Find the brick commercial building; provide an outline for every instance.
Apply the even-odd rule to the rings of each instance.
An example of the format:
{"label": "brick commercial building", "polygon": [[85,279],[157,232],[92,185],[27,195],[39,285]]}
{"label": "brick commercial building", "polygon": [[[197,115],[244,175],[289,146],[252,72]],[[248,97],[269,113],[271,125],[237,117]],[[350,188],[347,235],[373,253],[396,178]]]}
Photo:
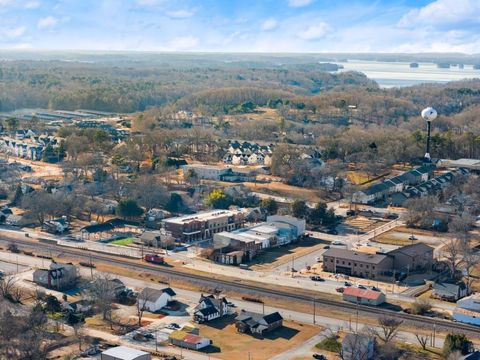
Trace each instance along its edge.
{"label": "brick commercial building", "polygon": [[323,270],[325,271],[373,279],[379,279],[386,276],[387,273],[393,269],[393,258],[384,254],[370,254],[344,249],[332,248],[323,253]]}
{"label": "brick commercial building", "polygon": [[417,271],[426,271],[430,270],[434,262],[433,253],[433,248],[422,243],[418,243],[411,245],[405,246],[389,252],[385,254],[372,254],[359,251],[335,248],[328,249],[323,255],[323,270],[329,272],[346,274],[346,275],[372,279],[390,278],[396,273],[404,273],[408,274]]}
{"label": "brick commercial building", "polygon": [[433,248],[423,243],[418,243],[416,244],[408,245],[389,252],[388,254],[394,256],[394,267],[396,271],[404,272],[408,272],[420,270],[427,270],[432,268],[433,262]]}
{"label": "brick commercial building", "polygon": [[201,240],[207,240],[212,239],[214,234],[223,231],[231,231],[243,227],[244,221],[244,213],[240,210],[213,210],[211,211],[203,212],[184,216],[166,219],[162,221],[164,227],[167,232],[171,233],[174,238],[178,241],[190,243]]}

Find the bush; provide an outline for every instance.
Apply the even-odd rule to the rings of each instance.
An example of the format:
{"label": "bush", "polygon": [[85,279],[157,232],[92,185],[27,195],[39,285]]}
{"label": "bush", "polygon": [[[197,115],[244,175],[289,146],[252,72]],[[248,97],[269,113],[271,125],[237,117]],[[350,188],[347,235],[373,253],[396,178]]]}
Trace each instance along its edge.
{"label": "bush", "polygon": [[316,348],[327,351],[336,353],[340,353],[342,346],[340,342],[338,340],[336,335],[330,335],[321,341],[320,343],[316,344]]}
{"label": "bush", "polygon": [[433,308],[429,299],[416,299],[414,303],[411,306],[411,310],[412,314],[418,315],[422,315],[428,312]]}

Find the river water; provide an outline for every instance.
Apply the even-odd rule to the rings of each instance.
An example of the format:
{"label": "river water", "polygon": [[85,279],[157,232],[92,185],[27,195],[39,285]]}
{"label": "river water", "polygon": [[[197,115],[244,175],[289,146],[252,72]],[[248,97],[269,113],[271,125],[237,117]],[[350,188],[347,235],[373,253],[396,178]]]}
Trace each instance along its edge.
{"label": "river water", "polygon": [[464,65],[463,70],[457,66],[452,66],[449,68],[438,68],[436,64],[432,63],[419,63],[419,68],[410,68],[410,62],[384,62],[356,60],[348,60],[348,62],[337,63],[345,68],[339,71],[358,71],[363,73],[369,78],[374,80],[382,87],[386,88],[410,86],[425,83],[443,83],[465,79],[480,78],[480,70],[473,69],[473,65]]}

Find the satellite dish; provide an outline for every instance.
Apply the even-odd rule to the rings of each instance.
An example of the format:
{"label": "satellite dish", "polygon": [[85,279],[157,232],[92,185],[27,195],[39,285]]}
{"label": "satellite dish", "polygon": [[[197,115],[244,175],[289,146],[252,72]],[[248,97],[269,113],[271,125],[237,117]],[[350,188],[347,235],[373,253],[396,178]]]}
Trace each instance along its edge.
{"label": "satellite dish", "polygon": [[428,122],[430,122],[436,119],[437,115],[437,111],[433,108],[432,107],[428,107],[423,110],[422,109],[421,115],[424,120]]}

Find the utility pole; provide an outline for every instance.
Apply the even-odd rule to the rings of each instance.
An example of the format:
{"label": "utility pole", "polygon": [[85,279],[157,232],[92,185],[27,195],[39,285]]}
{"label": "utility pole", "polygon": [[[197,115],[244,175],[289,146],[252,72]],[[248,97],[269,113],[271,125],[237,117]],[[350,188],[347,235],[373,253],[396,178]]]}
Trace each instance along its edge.
{"label": "utility pole", "polygon": [[356,320],[355,333],[358,334],[358,326],[359,318],[358,320],[359,316],[359,297],[357,297],[356,306]]}
{"label": "utility pole", "polygon": [[292,255],[292,259],[291,274],[292,279],[294,276],[294,255]]}
{"label": "utility pole", "polygon": [[262,312],[264,316],[265,314],[265,304],[262,300]]}
{"label": "utility pole", "polygon": [[92,260],[91,253],[89,253],[90,262],[91,278],[93,281],[93,265]]}
{"label": "utility pole", "polygon": [[316,322],[316,299],[314,296],[313,301],[313,323],[315,326]]}

